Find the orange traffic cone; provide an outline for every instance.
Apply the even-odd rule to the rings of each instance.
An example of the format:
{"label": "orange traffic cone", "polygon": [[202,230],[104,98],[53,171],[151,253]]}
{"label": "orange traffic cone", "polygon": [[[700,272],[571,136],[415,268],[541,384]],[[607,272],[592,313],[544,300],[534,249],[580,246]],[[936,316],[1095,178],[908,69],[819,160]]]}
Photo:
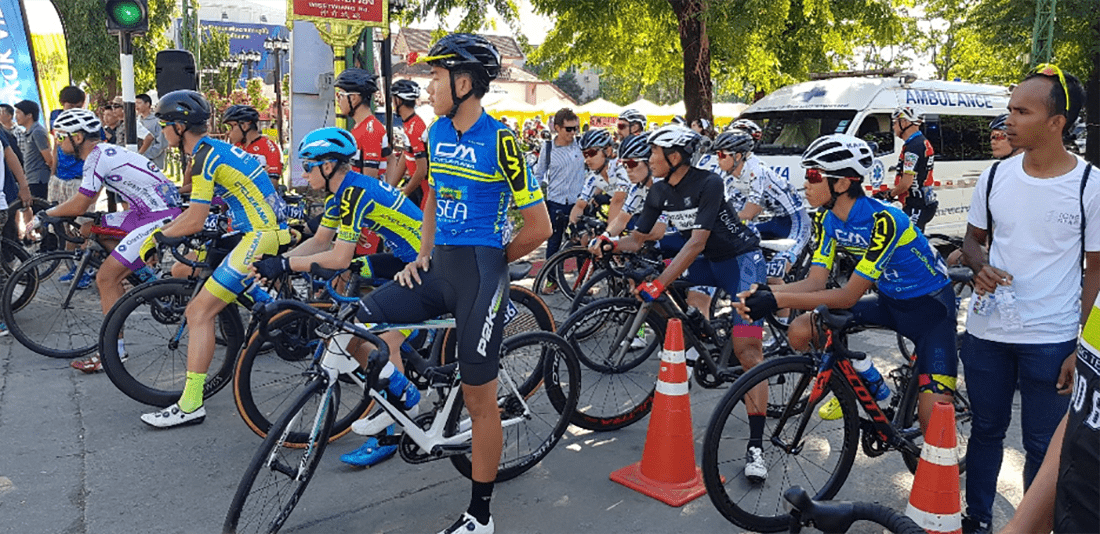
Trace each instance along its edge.
{"label": "orange traffic cone", "polygon": [[706,493],[700,470],[695,464],[693,430],[681,321],[671,318],[667,325],[665,346],[661,359],[661,364],[642,461],[610,473],[610,479],[667,504],[678,507]]}
{"label": "orange traffic cone", "polygon": [[961,507],[958,464],[957,460],[954,409],[950,403],[939,402],[935,405],[925,438],[907,509],[905,514],[931,534],[962,534]]}

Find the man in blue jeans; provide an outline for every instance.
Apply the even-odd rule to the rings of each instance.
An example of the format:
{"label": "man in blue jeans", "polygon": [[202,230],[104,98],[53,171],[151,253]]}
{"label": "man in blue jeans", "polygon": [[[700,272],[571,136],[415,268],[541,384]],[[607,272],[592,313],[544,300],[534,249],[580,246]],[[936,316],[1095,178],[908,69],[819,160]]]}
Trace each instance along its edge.
{"label": "man in blue jeans", "polygon": [[[965,534],[990,532],[997,479],[1002,462],[1004,437],[1011,420],[1014,390],[1020,387],[1023,445],[1025,450],[1024,481],[1025,492],[1038,471],[1052,437],[1067,408],[1073,376],[1078,325],[1086,319],[1100,284],[1100,177],[1088,164],[1064,150],[1062,138],[1080,112],[1085,93],[1077,79],[1051,65],[1042,65],[1013,90],[1005,127],[1009,143],[1023,153],[1004,160],[982,174],[974,190],[963,249],[965,262],[977,273],[961,352],[973,413],[967,456]],[[1085,257],[1084,282],[1082,291],[1082,251]],[[983,248],[992,237],[987,254]]]}

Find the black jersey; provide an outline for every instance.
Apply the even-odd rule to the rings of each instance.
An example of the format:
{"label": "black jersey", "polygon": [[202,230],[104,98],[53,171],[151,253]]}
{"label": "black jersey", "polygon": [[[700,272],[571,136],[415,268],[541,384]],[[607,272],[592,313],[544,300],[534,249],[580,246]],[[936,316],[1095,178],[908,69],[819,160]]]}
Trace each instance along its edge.
{"label": "black jersey", "polygon": [[1075,383],[1069,409],[1066,429],[1061,451],[1055,503],[1054,533],[1100,532],[1100,354],[1097,350],[1100,339],[1100,309],[1094,305],[1089,320],[1084,329],[1076,360]]}
{"label": "black jersey", "polygon": [[667,215],[669,225],[679,231],[684,239],[689,239],[694,228],[711,231],[702,254],[708,260],[715,262],[724,261],[759,248],[759,237],[740,221],[737,211],[725,200],[723,180],[716,174],[692,167],[676,186],[669,185],[667,180],[655,181],[647,196],[637,223],[639,232],[648,233],[662,214]]}
{"label": "black jersey", "polygon": [[923,134],[918,130],[907,139],[899,156],[899,162],[897,168],[897,180],[900,180],[903,174],[914,174],[913,180],[908,191],[902,194],[899,199],[906,208],[917,208],[930,205],[936,202],[933,173],[934,161],[934,150],[931,144]]}

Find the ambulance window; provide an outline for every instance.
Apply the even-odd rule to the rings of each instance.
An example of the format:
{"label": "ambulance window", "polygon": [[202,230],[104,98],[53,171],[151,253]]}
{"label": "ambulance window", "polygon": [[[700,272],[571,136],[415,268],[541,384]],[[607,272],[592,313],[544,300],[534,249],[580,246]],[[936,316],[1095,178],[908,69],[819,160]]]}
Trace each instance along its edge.
{"label": "ambulance window", "polygon": [[926,115],[926,119],[923,129],[926,136],[933,147],[936,161],[952,161],[985,160],[992,159],[991,151],[988,140],[988,127],[989,117],[981,116],[947,115]]}
{"label": "ambulance window", "polygon": [[875,155],[883,155],[893,153],[894,143],[894,135],[891,126],[891,119],[889,113],[867,115],[864,119],[857,131],[856,136],[876,146]]}
{"label": "ambulance window", "polygon": [[812,141],[824,135],[849,131],[850,124],[855,115],[855,110],[799,110],[797,111],[787,111],[752,113],[741,116],[756,122],[763,130],[763,136],[753,153],[761,155],[801,155]]}

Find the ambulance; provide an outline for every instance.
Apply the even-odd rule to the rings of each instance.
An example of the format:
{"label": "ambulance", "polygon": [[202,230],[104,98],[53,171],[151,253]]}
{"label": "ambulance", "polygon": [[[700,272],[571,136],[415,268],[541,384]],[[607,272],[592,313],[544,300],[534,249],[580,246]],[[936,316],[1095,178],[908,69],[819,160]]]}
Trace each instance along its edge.
{"label": "ambulance", "polygon": [[749,106],[739,118],[755,121],[763,130],[763,136],[755,151],[756,155],[799,189],[804,187],[804,172],[799,163],[801,154],[815,138],[834,133],[850,134],[871,142],[876,149],[876,164],[870,179],[864,181],[867,189],[893,185],[903,140],[892,134],[891,114],[900,105],[915,105],[924,111],[925,121],[921,128],[935,150],[933,174],[939,204],[937,213],[926,228],[926,232],[961,236],[965,233],[967,212],[975,184],[982,171],[994,163],[990,149],[988,124],[996,116],[1006,112],[1010,89],[1000,86],[919,79],[908,72],[884,77],[855,76],[827,78],[783,87]]}

